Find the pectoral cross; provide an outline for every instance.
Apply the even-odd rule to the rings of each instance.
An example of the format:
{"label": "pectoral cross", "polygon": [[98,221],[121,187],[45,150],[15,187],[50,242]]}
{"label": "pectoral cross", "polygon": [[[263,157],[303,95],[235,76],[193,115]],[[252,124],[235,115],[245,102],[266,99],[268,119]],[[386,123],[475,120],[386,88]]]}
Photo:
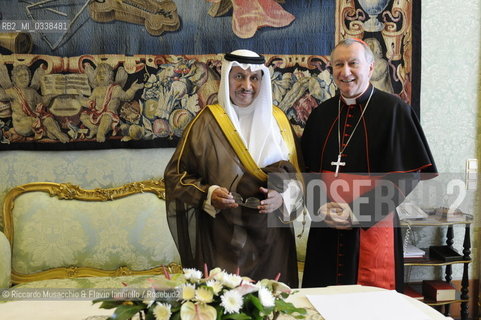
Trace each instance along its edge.
{"label": "pectoral cross", "polygon": [[338,156],[337,161],[335,161],[331,162],[331,165],[336,166],[335,175],[335,177],[338,177],[339,169],[340,166],[345,166],[346,164],[345,162],[341,162],[341,154],[338,154]]}

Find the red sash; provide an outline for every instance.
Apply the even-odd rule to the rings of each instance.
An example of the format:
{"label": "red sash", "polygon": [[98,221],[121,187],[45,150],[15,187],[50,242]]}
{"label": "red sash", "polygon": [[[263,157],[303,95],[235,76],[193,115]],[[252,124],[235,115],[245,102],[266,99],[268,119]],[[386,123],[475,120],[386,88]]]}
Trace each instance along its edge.
{"label": "red sash", "polygon": [[358,284],[369,286],[373,286],[393,290],[396,288],[395,275],[394,237],[393,220],[393,213],[390,213],[388,216],[367,230],[360,229],[360,240],[358,271]]}

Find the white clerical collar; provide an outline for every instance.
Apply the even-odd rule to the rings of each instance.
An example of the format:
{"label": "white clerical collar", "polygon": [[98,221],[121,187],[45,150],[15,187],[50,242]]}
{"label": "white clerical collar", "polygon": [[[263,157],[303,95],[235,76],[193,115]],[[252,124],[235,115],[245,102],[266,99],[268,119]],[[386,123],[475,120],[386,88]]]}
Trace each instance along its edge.
{"label": "white clerical collar", "polygon": [[341,96],[342,98],[347,105],[353,105],[357,104],[357,99],[363,95],[369,87],[369,85],[362,93],[355,97],[351,98],[344,97],[341,93]]}
{"label": "white clerical collar", "polygon": [[343,96],[342,97],[343,99],[347,105],[355,105],[356,103],[356,98],[347,98]]}

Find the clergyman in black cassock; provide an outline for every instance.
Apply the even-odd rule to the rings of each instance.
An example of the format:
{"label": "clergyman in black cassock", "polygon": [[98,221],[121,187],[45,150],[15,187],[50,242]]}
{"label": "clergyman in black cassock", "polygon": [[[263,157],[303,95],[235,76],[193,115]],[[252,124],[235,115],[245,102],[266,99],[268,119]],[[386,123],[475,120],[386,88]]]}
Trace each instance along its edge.
{"label": "clergyman in black cassock", "polygon": [[[398,217],[395,209],[416,185],[420,180],[436,176],[437,171],[427,142],[414,110],[398,97],[374,88],[370,82],[373,68],[373,56],[368,46],[363,41],[356,39],[347,39],[340,42],[334,49],[330,57],[334,80],[340,93],[319,105],[310,115],[303,133],[301,144],[306,169],[311,179],[320,179],[325,187],[326,197],[310,213],[313,218],[308,240],[302,287],[319,287],[332,285],[353,284],[369,285],[402,291],[403,277],[402,245]],[[308,206],[313,204],[316,200],[307,198]]]}

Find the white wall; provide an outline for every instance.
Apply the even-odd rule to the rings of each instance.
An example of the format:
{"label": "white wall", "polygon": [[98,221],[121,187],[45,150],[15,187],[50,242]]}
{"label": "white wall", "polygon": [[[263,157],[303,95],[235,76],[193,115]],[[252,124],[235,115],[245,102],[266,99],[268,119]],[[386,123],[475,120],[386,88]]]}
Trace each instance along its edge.
{"label": "white wall", "polygon": [[[422,0],[422,27],[421,122],[442,179],[447,176],[464,177],[465,163],[467,159],[476,158],[480,118],[479,112],[481,99],[479,94],[481,69],[480,65],[481,23],[481,0],[468,1],[458,0]],[[432,228],[424,228],[414,233],[419,247],[429,247],[431,241],[445,241],[445,233]],[[477,224],[472,227],[472,255],[474,262],[470,267],[470,278],[479,278],[479,229]],[[440,277],[444,275],[441,268],[427,268],[415,267],[406,269],[406,276],[411,276],[411,280],[425,279],[435,274]],[[463,211],[476,215],[475,196],[477,191],[468,191],[462,206]],[[461,253],[464,234],[464,226],[459,226],[455,229],[455,247]],[[461,279],[462,265],[453,267],[453,279]]]}
{"label": "white wall", "polygon": [[480,53],[481,8],[480,1],[446,0],[442,1],[430,0],[422,0],[422,49],[421,116],[422,125],[429,140],[433,154],[440,172],[463,172],[466,159],[476,157],[476,126],[478,111],[478,93],[480,74],[480,69],[479,65]]}

